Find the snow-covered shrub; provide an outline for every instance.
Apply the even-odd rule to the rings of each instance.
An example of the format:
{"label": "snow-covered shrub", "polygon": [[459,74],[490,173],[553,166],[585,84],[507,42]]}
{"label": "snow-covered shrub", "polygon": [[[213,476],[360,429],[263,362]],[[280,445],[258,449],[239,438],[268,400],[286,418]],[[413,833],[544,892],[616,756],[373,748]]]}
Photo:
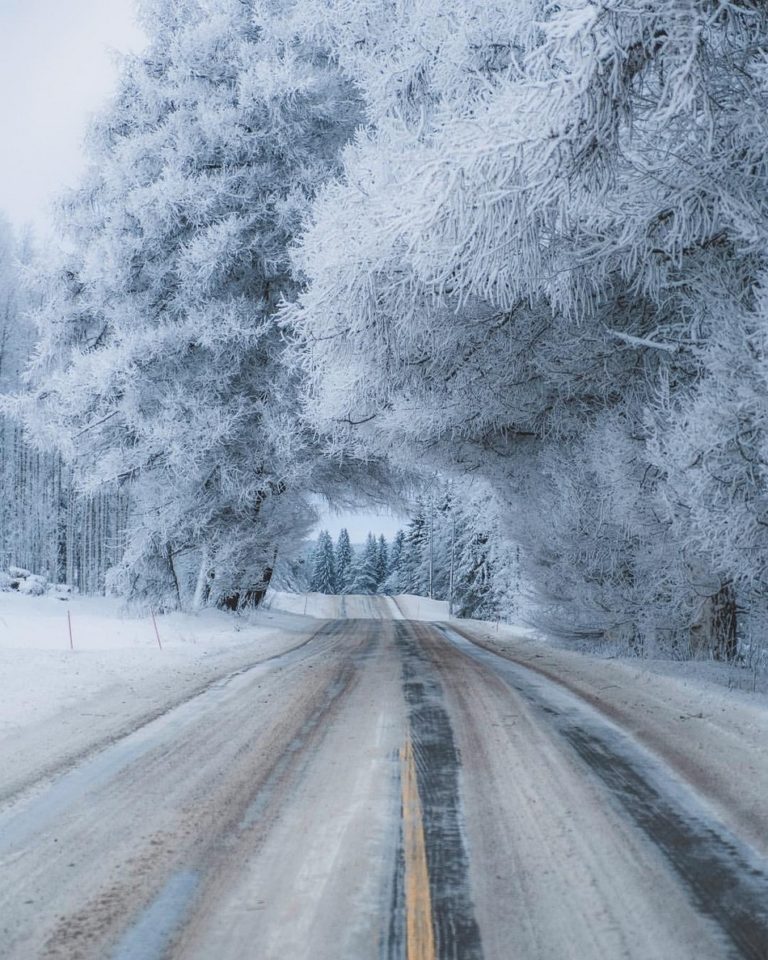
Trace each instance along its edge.
{"label": "snow-covered shrub", "polygon": [[46,577],[34,574],[24,568],[11,566],[7,573],[0,571],[0,591],[17,591],[22,594],[33,596],[40,596],[46,593],[48,589],[48,581]]}
{"label": "snow-covered shrub", "polygon": [[74,591],[71,585],[63,583],[50,584],[47,591],[54,597],[63,600],[68,600],[73,595]]}
{"label": "snow-covered shrub", "polygon": [[31,596],[42,596],[47,592],[48,584],[46,578],[38,575],[31,574],[20,581],[18,589],[19,593]]}

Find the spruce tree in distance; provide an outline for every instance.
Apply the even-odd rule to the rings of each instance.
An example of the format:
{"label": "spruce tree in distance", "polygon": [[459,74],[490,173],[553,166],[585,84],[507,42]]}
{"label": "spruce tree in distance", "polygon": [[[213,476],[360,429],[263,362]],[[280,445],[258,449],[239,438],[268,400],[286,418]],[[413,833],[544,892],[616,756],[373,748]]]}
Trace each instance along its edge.
{"label": "spruce tree in distance", "polygon": [[377,545],[377,564],[376,568],[377,582],[377,590],[381,590],[388,573],[389,561],[389,548],[385,537],[381,533]]}
{"label": "spruce tree in distance", "polygon": [[311,591],[316,592],[330,594],[336,593],[336,578],[334,549],[332,540],[328,531],[322,531],[319,535],[314,555],[313,575],[311,583]]}
{"label": "spruce tree in distance", "polygon": [[405,534],[401,561],[402,579],[402,587],[405,592],[418,595],[426,595],[428,588],[428,549],[429,532],[424,504],[418,499],[414,514],[408,524]]}
{"label": "spruce tree in distance", "polygon": [[357,594],[375,594],[378,588],[377,571],[378,565],[379,547],[373,534],[369,533],[367,539],[366,544],[356,563],[354,581],[350,592]]}
{"label": "spruce tree in distance", "polygon": [[348,592],[353,576],[353,553],[348,532],[346,528],[342,528],[339,534],[336,547],[336,592],[341,593]]}
{"label": "spruce tree in distance", "polygon": [[380,592],[392,595],[402,593],[404,590],[402,582],[402,571],[405,537],[403,530],[398,530],[393,540],[389,553],[389,560],[387,577],[380,588]]}

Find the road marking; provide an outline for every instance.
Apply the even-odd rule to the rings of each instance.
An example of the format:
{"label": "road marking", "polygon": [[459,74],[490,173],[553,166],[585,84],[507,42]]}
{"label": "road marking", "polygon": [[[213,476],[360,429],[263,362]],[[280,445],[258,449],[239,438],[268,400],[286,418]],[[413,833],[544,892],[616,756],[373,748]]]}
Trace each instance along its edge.
{"label": "road marking", "polygon": [[421,803],[412,744],[409,736],[401,750],[402,782],[403,835],[405,870],[405,907],[407,960],[436,960],[429,881]]}

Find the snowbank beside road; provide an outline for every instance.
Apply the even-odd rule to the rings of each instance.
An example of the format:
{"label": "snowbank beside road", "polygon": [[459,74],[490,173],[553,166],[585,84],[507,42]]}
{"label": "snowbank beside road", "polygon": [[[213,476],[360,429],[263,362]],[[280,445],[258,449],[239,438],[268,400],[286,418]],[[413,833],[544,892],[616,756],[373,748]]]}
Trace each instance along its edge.
{"label": "snowbank beside road", "polygon": [[401,614],[395,599],[387,596],[350,594],[342,595],[331,595],[319,593],[292,593],[270,590],[267,594],[263,605],[265,609],[294,613],[322,619],[345,619],[349,618],[372,619],[401,619]]}
{"label": "snowbank beside road", "polygon": [[321,619],[332,619],[343,615],[340,612],[341,606],[339,602],[341,597],[319,593],[294,593],[277,591],[270,589],[267,593],[262,605],[263,609],[279,611],[308,616]]}
{"label": "snowbank beside road", "polygon": [[405,619],[435,622],[440,621],[447,621],[449,617],[447,601],[436,600],[415,595],[401,594],[392,598]]}

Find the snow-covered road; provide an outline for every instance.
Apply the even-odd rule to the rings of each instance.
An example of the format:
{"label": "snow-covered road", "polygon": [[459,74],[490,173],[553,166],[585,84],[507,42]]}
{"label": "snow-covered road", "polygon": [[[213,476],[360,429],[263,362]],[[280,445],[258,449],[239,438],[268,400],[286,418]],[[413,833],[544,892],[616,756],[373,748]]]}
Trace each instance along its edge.
{"label": "snow-covered road", "polygon": [[[588,698],[560,683],[555,663],[547,677],[509,650],[504,658],[474,643],[465,629],[387,618],[391,603],[363,619],[306,620],[269,659],[245,665],[51,778],[23,790],[0,807],[0,956],[20,960],[39,958],[119,960],[243,960],[346,960],[480,960],[667,960],[768,957],[768,862],[737,815],[724,824],[707,786],[675,768],[674,753],[650,752],[600,699],[600,672]],[[725,748],[712,762],[717,771],[729,764]],[[768,819],[765,809],[753,812],[758,824]],[[715,733],[708,748],[718,753]]]}

